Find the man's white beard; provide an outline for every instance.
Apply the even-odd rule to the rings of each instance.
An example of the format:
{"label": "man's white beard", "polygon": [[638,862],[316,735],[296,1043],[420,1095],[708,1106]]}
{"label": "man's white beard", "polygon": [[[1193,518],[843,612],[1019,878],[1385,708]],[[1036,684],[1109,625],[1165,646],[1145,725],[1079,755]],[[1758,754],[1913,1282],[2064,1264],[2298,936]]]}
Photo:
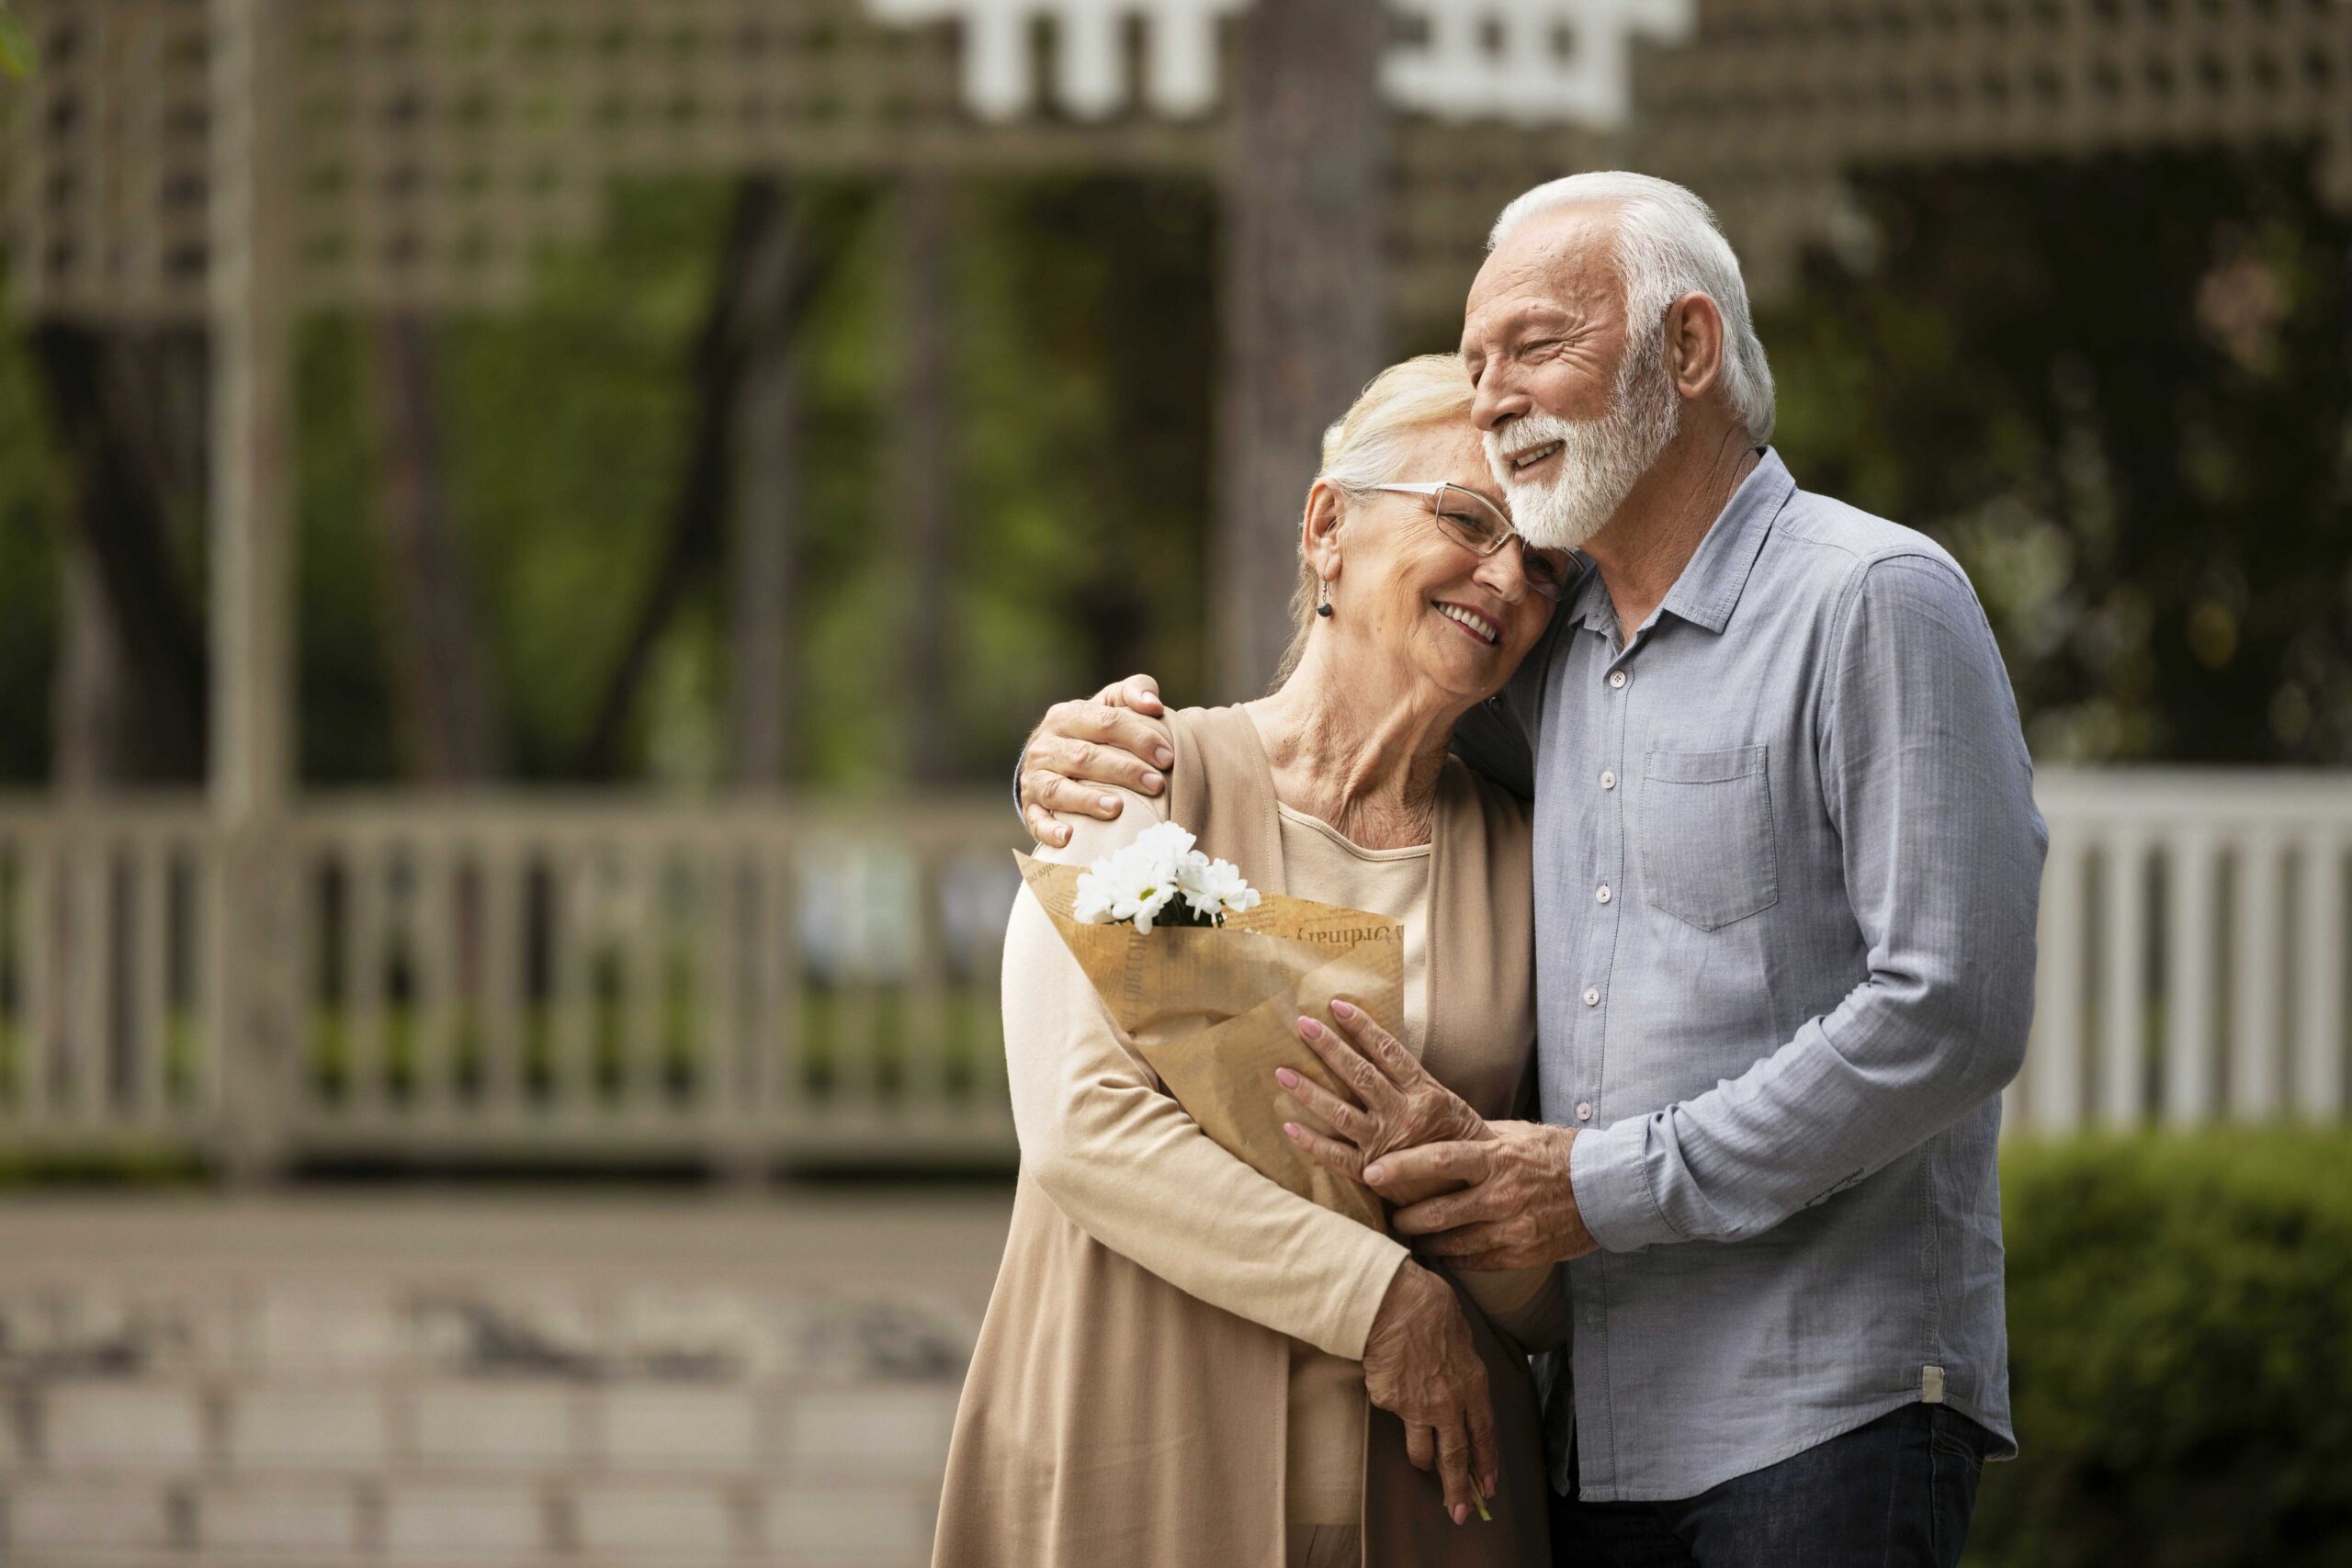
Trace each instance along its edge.
{"label": "man's white beard", "polygon": [[[1530,544],[1544,549],[1580,549],[1608,523],[1675,434],[1679,423],[1679,399],[1664,372],[1662,330],[1635,344],[1623,364],[1608,412],[1597,419],[1571,422],[1535,409],[1484,437],[1489,462],[1510,503],[1514,525]],[[1554,440],[1563,443],[1556,472],[1548,482],[1514,477],[1507,452],[1523,452]]]}

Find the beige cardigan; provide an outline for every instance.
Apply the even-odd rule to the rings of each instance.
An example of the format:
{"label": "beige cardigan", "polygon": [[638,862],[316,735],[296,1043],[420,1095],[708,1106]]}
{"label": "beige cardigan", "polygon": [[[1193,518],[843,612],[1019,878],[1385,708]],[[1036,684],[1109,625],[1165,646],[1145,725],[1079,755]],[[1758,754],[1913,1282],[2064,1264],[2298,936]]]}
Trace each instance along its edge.
{"label": "beige cardigan", "polygon": [[[1121,1039],[1041,909],[1024,890],[1009,925],[1003,960],[1008,1065],[1023,1156],[1007,1248],[956,1421],[933,1568],[1283,1568],[1285,1435],[1291,1338],[1356,1359],[1405,1247],[1395,1240],[1288,1192],[1210,1141]],[[1427,1056],[1456,1091],[1489,1116],[1522,1112],[1532,1092],[1531,846],[1523,810],[1450,761],[1441,784],[1431,874]],[[1248,715],[1237,708],[1172,714],[1170,812],[1265,892],[1284,891],[1271,773]],[[1077,835],[1057,858],[1091,861],[1102,848]]]}

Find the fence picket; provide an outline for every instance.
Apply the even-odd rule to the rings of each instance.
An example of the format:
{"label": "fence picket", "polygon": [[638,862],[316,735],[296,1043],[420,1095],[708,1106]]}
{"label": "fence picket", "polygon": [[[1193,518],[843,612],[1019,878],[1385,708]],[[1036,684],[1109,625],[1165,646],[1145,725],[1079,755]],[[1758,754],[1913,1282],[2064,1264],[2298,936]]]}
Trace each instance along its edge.
{"label": "fence picket", "polygon": [[695,933],[691,954],[696,1025],[688,1034],[693,1114],[718,1145],[731,1147],[747,1126],[742,1017],[745,908],[738,859],[723,846],[705,842],[695,845],[692,860],[692,919],[688,928]]}
{"label": "fence picket", "polygon": [[551,973],[550,1018],[551,1056],[549,1121],[560,1125],[587,1116],[596,1097],[594,1049],[594,999],[591,967],[588,863],[581,849],[567,837],[549,855]]}
{"label": "fence picket", "polygon": [[946,976],[944,877],[950,860],[945,852],[925,845],[915,848],[904,987],[899,1099],[911,1113],[938,1115],[949,1110],[948,1055],[951,1032]]}
{"label": "fence picket", "polygon": [[2037,959],[2036,1016],[2028,1059],[2028,1111],[2031,1124],[2047,1132],[2071,1131],[2082,1123],[2084,1109],[2084,978],[2087,957],[2085,890],[2089,848],[2071,833],[2054,834],[2043,884]]}
{"label": "fence picket", "polygon": [[2175,1126],[2195,1126],[2210,1119],[2215,1107],[2214,1021],[2220,844],[2211,829],[2200,825],[2177,832],[2169,845],[2168,914],[2165,953],[2165,1025],[2162,1086],[2163,1120]]}
{"label": "fence picket", "polygon": [[512,1115],[524,1100],[526,1073],[523,1047],[526,1004],[523,973],[526,901],[525,885],[529,863],[526,854],[506,841],[484,843],[475,863],[476,916],[480,922],[480,941],[468,992],[481,1051],[480,1103],[487,1117]]}
{"label": "fence picket", "polygon": [[669,955],[668,844],[657,840],[623,856],[621,884],[628,916],[623,926],[619,1006],[621,1035],[620,1097],[624,1113],[659,1121],[664,1111],[665,1025]]}
{"label": "fence picket", "polygon": [[410,970],[410,1049],[412,1096],[426,1119],[445,1114],[455,1097],[457,1071],[456,963],[466,923],[457,897],[456,845],[419,837],[411,847],[411,895],[406,904],[405,946]]}
{"label": "fence picket", "polygon": [[2147,912],[2147,843],[2138,831],[2127,829],[2114,832],[2107,840],[2103,884],[2105,925],[2100,1006],[2103,1022],[2099,1067],[2099,1111],[2103,1123],[2128,1126],[2141,1120],[2144,1100]]}
{"label": "fence picket", "polygon": [[767,917],[756,963],[769,976],[774,1017],[770,1031],[758,1038],[756,1071],[768,1087],[763,1106],[768,1127],[785,1130],[787,1138],[809,1113],[809,1072],[806,1024],[807,995],[799,923],[797,863],[793,844],[790,839],[760,861]]}
{"label": "fence picket", "polygon": [[353,836],[343,854],[345,939],[342,1007],[342,1103],[348,1114],[366,1114],[383,1104],[387,1089],[386,953],[388,879],[391,862],[389,846],[364,833]]}
{"label": "fence picket", "polygon": [[2346,971],[2347,926],[2344,879],[2346,840],[2333,830],[2314,828],[2302,841],[2300,871],[2297,1031],[2295,1063],[2295,1100],[2302,1119],[2335,1123],[2346,1116],[2346,1052],[2344,998]]}
{"label": "fence picket", "polygon": [[170,921],[174,839],[162,832],[152,832],[134,840],[139,850],[133,861],[131,938],[134,948],[129,1038],[131,1061],[128,1107],[132,1119],[142,1125],[158,1126],[170,1119],[164,1074],[171,1036],[170,957],[172,935]]}
{"label": "fence picket", "polygon": [[77,833],[69,847],[65,886],[69,905],[62,949],[69,998],[62,1036],[73,1115],[86,1128],[101,1128],[108,1122],[113,1011],[118,990],[110,983],[115,934],[111,927],[112,837],[93,825]]}
{"label": "fence picket", "polygon": [[2237,1120],[2267,1120],[2279,1111],[2282,983],[2279,903],[2283,892],[2280,874],[2281,841],[2273,834],[2256,830],[2241,839],[2237,854],[2232,930],[2231,1024],[2227,1054],[2229,1113]]}
{"label": "fence picket", "polygon": [[18,892],[22,1000],[17,1057],[19,1118],[39,1127],[50,1122],[50,1066],[56,1025],[55,922],[54,916],[56,852],[53,839],[45,834],[28,840],[20,863]]}

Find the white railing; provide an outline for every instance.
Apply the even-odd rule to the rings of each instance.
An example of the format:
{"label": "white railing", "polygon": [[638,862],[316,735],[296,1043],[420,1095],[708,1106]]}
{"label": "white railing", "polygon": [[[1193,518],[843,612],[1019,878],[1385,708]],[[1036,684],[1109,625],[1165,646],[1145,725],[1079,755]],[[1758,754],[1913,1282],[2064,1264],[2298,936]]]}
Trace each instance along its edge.
{"label": "white railing", "polygon": [[213,838],[202,809],[184,805],[112,805],[88,808],[0,807],[0,1145],[22,1148],[75,1147],[115,1141],[202,1142],[217,1125],[223,1088],[220,1056],[199,1035],[209,964],[202,942],[220,885]]}
{"label": "white railing", "polygon": [[2346,983],[2352,973],[2352,928],[2346,925],[2346,852],[2352,851],[2352,774],[2240,771],[2046,771],[2037,790],[2052,833],[2042,887],[2035,1027],[2025,1072],[2011,1091],[2009,1123],[2041,1130],[2299,1118],[2335,1123],[2347,1120]]}
{"label": "white railing", "polygon": [[[280,939],[254,953],[217,951],[227,858],[196,807],[0,810],[0,1146],[50,1147],[263,1136],[268,1159],[690,1159],[754,1169],[775,1162],[1003,1160],[1012,1148],[998,1022],[998,941],[1017,878],[1010,854],[1017,831],[1003,802],[934,801],[894,812],[519,799],[308,804],[267,846],[265,875]],[[223,964],[245,966],[241,985],[278,1001],[271,1040],[216,1041],[207,996]]]}
{"label": "white railing", "polygon": [[[271,921],[230,922],[231,855],[198,803],[0,806],[0,1151],[77,1152],[145,1146],[228,1154],[266,1168],[296,1160],[683,1160],[752,1172],[780,1163],[1004,1162],[1012,1149],[997,1015],[998,936],[1014,886],[1011,811],[989,796],[864,811],[765,804],[700,807],[574,797],[310,802],[298,809],[237,886],[266,888]],[[2051,827],[2033,1048],[2008,1100],[2012,1130],[2347,1116],[2347,855],[2352,853],[2352,775],[2045,770],[2039,791]],[[212,993],[229,979],[266,999],[250,1037],[220,1041]]]}

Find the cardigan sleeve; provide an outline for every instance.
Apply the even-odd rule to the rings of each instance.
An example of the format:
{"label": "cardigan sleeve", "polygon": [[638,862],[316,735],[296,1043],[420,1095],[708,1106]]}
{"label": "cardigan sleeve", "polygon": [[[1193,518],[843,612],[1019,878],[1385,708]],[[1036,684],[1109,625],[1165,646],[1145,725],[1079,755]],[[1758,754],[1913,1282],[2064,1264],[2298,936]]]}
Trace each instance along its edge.
{"label": "cardigan sleeve", "polygon": [[[1025,888],[1017,896],[1003,950],[1003,1016],[1009,1083],[1023,1166],[1040,1188],[1076,1225],[1116,1251],[1204,1302],[1343,1358],[1361,1359],[1373,1320],[1408,1249],[1396,1240],[1287,1190],[1212,1141],[1128,1046],[1043,909]],[[1089,865],[1159,820],[1163,807],[1131,794],[1115,823],[1068,818],[1076,829],[1069,846],[1037,852],[1042,859]]]}
{"label": "cardigan sleeve", "polygon": [[1567,1303],[1558,1264],[1543,1264],[1521,1269],[1500,1271],[1457,1270],[1452,1275],[1495,1325],[1512,1337],[1523,1349],[1531,1353],[1564,1348],[1568,1337]]}

